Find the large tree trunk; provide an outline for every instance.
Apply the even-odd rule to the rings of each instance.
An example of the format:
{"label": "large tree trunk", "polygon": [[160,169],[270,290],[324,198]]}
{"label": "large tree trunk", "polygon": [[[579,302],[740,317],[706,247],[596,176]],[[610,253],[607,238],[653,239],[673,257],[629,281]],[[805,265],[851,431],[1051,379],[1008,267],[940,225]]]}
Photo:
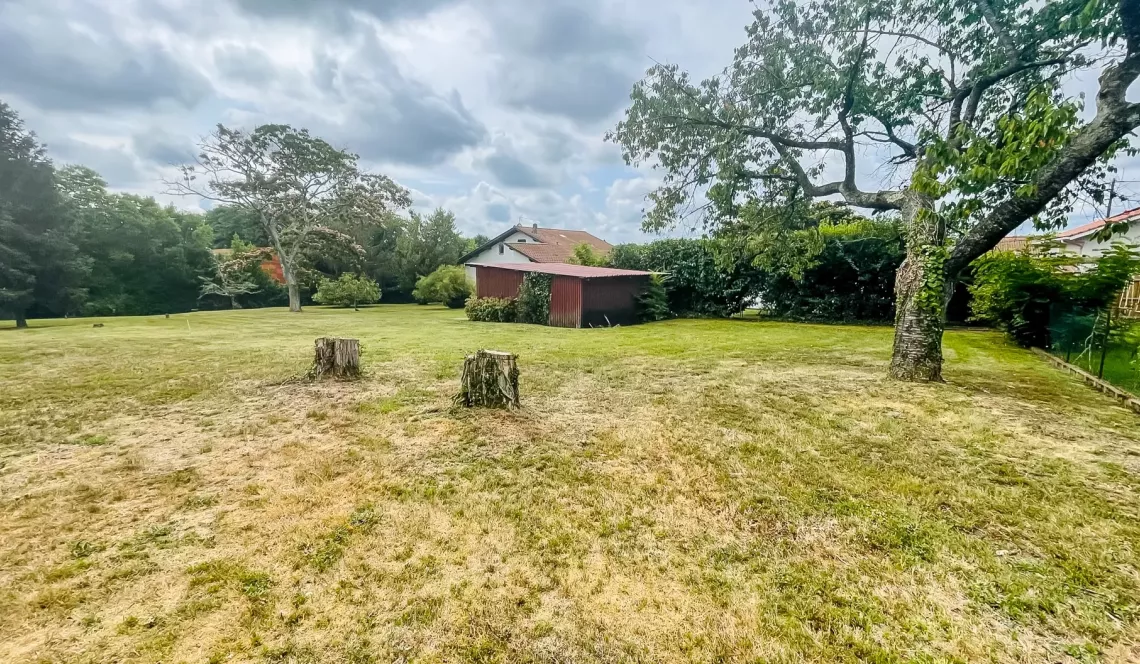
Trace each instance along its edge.
{"label": "large tree trunk", "polygon": [[289,300],[289,310],[292,312],[302,312],[299,286],[297,282],[294,267],[291,262],[288,263],[282,259],[282,272],[287,285]]}
{"label": "large tree trunk", "polygon": [[896,317],[894,342],[890,373],[892,378],[908,381],[942,381],[942,339],[946,316],[947,293],[945,227],[934,213],[930,199],[910,191],[902,210],[904,225],[908,229],[906,258],[896,274]]}
{"label": "large tree trunk", "polygon": [[16,329],[26,329],[28,326],[25,313],[21,311],[16,313],[15,315]]}

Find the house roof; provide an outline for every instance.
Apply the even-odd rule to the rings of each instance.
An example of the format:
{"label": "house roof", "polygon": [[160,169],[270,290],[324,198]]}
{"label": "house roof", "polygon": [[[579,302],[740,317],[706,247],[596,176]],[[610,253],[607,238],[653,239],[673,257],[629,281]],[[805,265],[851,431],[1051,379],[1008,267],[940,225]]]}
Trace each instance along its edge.
{"label": "house roof", "polygon": [[461,258],[458,263],[465,263],[475,256],[517,232],[527,235],[535,243],[511,243],[507,246],[537,263],[564,263],[572,257],[575,249],[578,245],[584,244],[600,255],[608,255],[613,246],[585,231],[543,228],[532,226],[516,225]]}
{"label": "house roof", "polygon": [[1025,248],[1028,244],[1029,236],[1019,235],[1010,235],[1001,239],[994,248],[994,251],[1019,251]]}
{"label": "house roof", "polygon": [[641,276],[648,276],[653,273],[641,271],[595,267],[561,263],[499,263],[493,264],[471,263],[472,266],[532,273],[541,273],[582,278],[595,278]]}
{"label": "house roof", "polygon": [[1074,240],[1083,238],[1098,232],[1108,224],[1121,222],[1135,219],[1140,221],[1140,208],[1134,208],[1121,213],[1107,219],[1101,219],[1058,233],[1057,238],[1063,240]]}

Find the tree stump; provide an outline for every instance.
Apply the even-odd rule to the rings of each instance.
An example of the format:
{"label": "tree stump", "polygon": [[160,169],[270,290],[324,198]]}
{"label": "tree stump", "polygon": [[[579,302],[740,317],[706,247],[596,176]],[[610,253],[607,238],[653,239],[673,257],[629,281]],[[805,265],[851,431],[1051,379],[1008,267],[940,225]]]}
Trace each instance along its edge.
{"label": "tree stump", "polygon": [[360,362],[360,351],[359,340],[342,338],[318,338],[315,342],[315,356],[313,365],[308,374],[309,379],[331,378],[340,379],[355,379],[361,375]]}
{"label": "tree stump", "polygon": [[475,354],[466,356],[460,382],[460,392],[455,398],[455,404],[468,407],[508,408],[506,409],[520,408],[519,391],[519,373],[516,362],[517,356],[506,352],[483,350],[479,350]]}

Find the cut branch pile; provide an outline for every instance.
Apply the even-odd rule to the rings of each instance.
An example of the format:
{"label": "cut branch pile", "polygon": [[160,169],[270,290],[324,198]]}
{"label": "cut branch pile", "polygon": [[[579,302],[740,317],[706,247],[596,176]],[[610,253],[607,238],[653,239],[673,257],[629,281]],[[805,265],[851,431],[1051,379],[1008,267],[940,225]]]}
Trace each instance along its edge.
{"label": "cut branch pile", "polygon": [[460,391],[454,400],[456,405],[468,407],[506,408],[511,409],[520,407],[519,392],[519,372],[517,366],[517,356],[506,352],[479,350],[475,354],[466,356],[460,382]]}
{"label": "cut branch pile", "polygon": [[360,361],[360,349],[359,340],[342,338],[318,338],[315,342],[315,356],[313,365],[307,375],[308,380],[327,378],[346,380],[359,378],[361,374]]}

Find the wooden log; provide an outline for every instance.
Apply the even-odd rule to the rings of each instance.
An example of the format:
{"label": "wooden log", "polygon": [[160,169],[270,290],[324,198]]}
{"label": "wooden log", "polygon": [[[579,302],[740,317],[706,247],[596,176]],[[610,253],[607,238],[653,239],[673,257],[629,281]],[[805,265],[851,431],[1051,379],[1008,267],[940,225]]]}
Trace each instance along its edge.
{"label": "wooden log", "polygon": [[308,374],[309,379],[333,378],[338,379],[354,379],[360,377],[361,373],[360,364],[360,349],[359,340],[342,338],[318,338],[315,342],[315,352],[314,363]]}
{"label": "wooden log", "polygon": [[475,354],[466,356],[460,380],[460,391],[454,400],[457,405],[472,407],[503,408],[511,409],[520,407],[519,386],[519,374],[516,355],[499,351],[479,350]]}

